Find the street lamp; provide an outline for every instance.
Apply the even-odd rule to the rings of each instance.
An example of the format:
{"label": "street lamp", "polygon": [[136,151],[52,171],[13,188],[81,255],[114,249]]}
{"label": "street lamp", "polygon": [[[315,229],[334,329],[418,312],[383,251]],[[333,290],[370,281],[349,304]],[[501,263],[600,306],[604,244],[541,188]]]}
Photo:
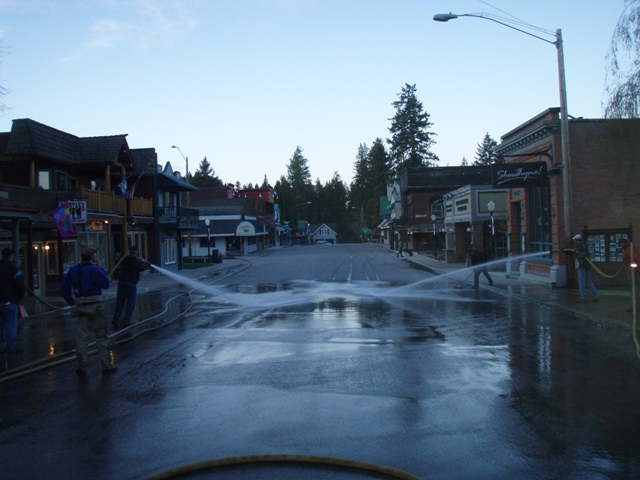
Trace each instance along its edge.
{"label": "street lamp", "polygon": [[563,179],[564,245],[568,247],[571,243],[571,236],[573,216],[572,215],[572,198],[571,167],[569,141],[569,124],[568,120],[566,86],[562,34],[561,29],[556,29],[554,42],[521,29],[497,19],[486,13],[472,14],[462,14],[458,15],[450,13],[448,14],[434,14],[433,21],[444,22],[462,17],[472,17],[486,19],[556,46],[557,51],[560,103],[561,127],[562,165],[564,170]]}
{"label": "street lamp", "polygon": [[188,157],[185,156],[178,146],[172,145],[174,146],[170,147],[178,150],[185,161],[186,172],[185,176],[186,180],[187,183],[191,183],[189,181],[189,174],[188,161]]}
{"label": "street lamp", "polygon": [[[172,144],[172,148],[173,148],[178,150],[185,161],[186,169],[186,182],[190,184],[189,179],[188,158],[182,152],[178,146]],[[191,233],[189,230],[188,237],[188,254],[190,258],[192,256]],[[190,208],[190,192],[188,189],[187,194],[187,208]],[[189,209],[188,213],[189,223],[191,223],[191,212]],[[182,238],[179,238],[180,242],[182,242]]]}
{"label": "street lamp", "polygon": [[211,262],[210,249],[210,219],[206,218],[208,219],[205,219],[205,224],[207,228],[207,251],[208,253],[207,258],[207,262],[210,263]]}
{"label": "street lamp", "polygon": [[487,207],[490,213],[491,224],[490,225],[490,250],[489,248],[490,257],[493,258],[495,257],[494,253],[495,245],[495,228],[494,217],[495,203],[492,201],[488,201]]}
{"label": "street lamp", "polygon": [[433,227],[433,231],[434,239],[433,238],[434,245],[433,256],[434,258],[437,256],[437,252],[436,233],[436,224],[435,226],[436,218],[437,218],[435,214],[432,214],[431,216]]}

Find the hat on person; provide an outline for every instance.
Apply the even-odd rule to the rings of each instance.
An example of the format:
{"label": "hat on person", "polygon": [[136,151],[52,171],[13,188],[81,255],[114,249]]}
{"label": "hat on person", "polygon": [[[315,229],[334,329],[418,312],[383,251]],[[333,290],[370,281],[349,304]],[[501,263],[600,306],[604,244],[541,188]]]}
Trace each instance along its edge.
{"label": "hat on person", "polygon": [[130,247],[129,252],[131,253],[135,253],[139,251],[139,247],[135,245],[134,245]]}
{"label": "hat on person", "polygon": [[571,239],[574,240],[582,240],[582,238],[581,234],[577,234]]}
{"label": "hat on person", "polygon": [[621,246],[627,243],[628,240],[627,237],[621,237],[618,241],[618,246]]}
{"label": "hat on person", "polygon": [[97,250],[96,249],[92,247],[86,246],[81,251],[81,256],[86,258],[90,258]]}

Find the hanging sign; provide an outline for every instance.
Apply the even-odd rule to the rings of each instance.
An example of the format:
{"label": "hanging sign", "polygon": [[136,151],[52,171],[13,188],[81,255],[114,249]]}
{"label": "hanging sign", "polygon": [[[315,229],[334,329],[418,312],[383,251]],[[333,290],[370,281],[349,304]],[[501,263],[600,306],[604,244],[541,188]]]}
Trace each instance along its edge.
{"label": "hanging sign", "polygon": [[70,217],[73,224],[87,224],[87,202],[78,200],[69,200],[71,201],[62,202],[68,204],[68,208]]}
{"label": "hanging sign", "polygon": [[548,185],[547,166],[546,162],[527,162],[523,163],[492,164],[492,183],[493,188],[515,188],[544,186]]}

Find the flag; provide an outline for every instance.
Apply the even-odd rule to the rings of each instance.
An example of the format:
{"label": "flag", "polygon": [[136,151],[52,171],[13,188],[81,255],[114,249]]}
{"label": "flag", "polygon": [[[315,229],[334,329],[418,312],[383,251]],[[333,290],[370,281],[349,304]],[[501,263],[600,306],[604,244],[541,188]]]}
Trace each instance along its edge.
{"label": "flag", "polygon": [[124,179],[123,181],[118,184],[118,188],[119,188],[122,194],[125,198],[128,198],[128,192],[127,179]]}
{"label": "flag", "polygon": [[128,181],[131,177],[131,176],[126,177],[123,181],[118,184],[117,188],[119,188],[123,196],[128,199],[133,199],[134,195],[135,188],[139,182],[143,174],[142,170],[139,175],[133,184],[129,188]]}
{"label": "flag", "polygon": [[134,183],[131,187],[128,194],[127,198],[131,199],[134,198],[134,193],[135,189],[141,178],[143,174],[143,171],[141,171],[138,177]]}
{"label": "flag", "polygon": [[52,215],[56,223],[56,226],[61,237],[66,237],[74,235],[74,231],[69,203],[62,203],[58,208],[53,211]]}
{"label": "flag", "polygon": [[494,219],[493,215],[491,215],[491,235],[495,235],[495,226]]}

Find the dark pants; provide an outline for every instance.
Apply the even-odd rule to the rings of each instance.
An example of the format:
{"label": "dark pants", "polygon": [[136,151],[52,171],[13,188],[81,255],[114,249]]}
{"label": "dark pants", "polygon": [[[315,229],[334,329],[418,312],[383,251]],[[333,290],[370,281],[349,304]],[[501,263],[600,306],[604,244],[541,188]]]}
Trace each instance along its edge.
{"label": "dark pants", "polygon": [[4,302],[0,307],[0,349],[11,349],[16,346],[17,336],[18,305],[8,302]]}
{"label": "dark pants", "polygon": [[490,285],[493,285],[493,281],[489,274],[487,268],[485,267],[481,267],[483,268],[478,268],[474,269],[474,288],[478,288],[479,286],[479,278],[480,274],[484,274],[484,275],[489,282]]}
{"label": "dark pants", "polygon": [[137,292],[137,285],[133,283],[120,281],[119,280],[117,292],[117,299],[112,322],[118,322],[126,303],[126,309],[123,317],[125,322],[131,322],[131,320],[135,307]]}

